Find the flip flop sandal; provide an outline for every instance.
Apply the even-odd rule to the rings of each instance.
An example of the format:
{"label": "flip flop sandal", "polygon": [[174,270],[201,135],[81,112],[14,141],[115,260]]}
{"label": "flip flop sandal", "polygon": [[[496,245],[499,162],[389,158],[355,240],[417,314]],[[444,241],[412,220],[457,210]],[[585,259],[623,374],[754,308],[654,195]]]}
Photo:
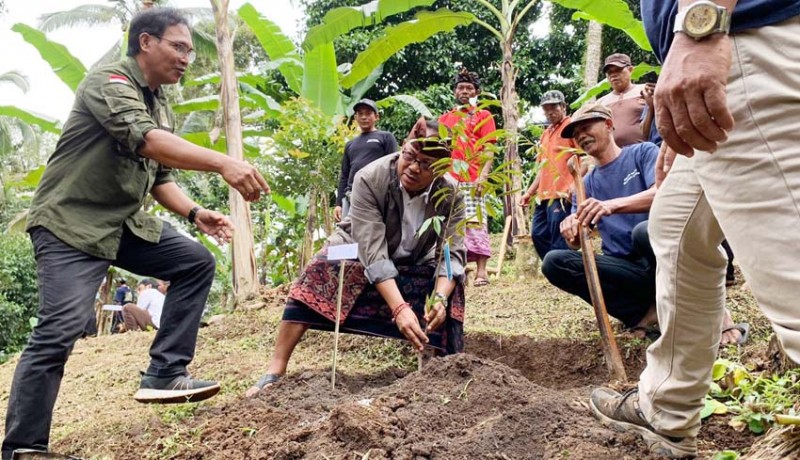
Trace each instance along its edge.
{"label": "flip flop sandal", "polygon": [[741,334],[740,338],[736,342],[727,344],[726,346],[735,345],[739,346],[744,345],[747,341],[749,337],[750,326],[749,323],[744,322],[742,323],[738,323],[730,327],[723,329],[722,333],[728,332],[734,330],[738,330]]}
{"label": "flip flop sandal", "polygon": [[485,278],[476,278],[474,282],[473,281],[473,286],[477,287],[486,286],[490,284],[489,280]]}
{"label": "flip flop sandal", "polygon": [[253,386],[258,388],[259,391],[264,389],[264,388],[273,384],[279,381],[283,377],[278,374],[264,374]]}

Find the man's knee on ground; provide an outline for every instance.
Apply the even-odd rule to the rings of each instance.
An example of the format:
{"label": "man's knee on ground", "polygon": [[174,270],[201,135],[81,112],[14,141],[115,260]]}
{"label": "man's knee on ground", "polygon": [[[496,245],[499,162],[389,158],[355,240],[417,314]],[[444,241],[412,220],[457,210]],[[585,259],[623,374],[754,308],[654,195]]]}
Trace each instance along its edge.
{"label": "man's knee on ground", "polygon": [[575,251],[569,250],[550,250],[545,256],[542,262],[542,272],[549,281],[555,285],[565,272],[565,258]]}

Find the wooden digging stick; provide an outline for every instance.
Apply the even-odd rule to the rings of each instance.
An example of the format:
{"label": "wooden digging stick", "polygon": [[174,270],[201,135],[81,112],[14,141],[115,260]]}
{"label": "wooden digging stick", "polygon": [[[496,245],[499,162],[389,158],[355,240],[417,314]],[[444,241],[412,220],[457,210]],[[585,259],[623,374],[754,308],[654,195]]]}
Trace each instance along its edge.
{"label": "wooden digging stick", "polygon": [[[589,291],[601,336],[604,355],[612,379],[619,381],[628,381],[622,359],[612,331],[605,304],[597,269],[593,244],[590,238],[590,232],[587,226],[579,225],[581,249]],[[580,157],[576,156],[567,164],[574,180],[578,206],[586,200],[586,194],[581,173],[581,164]]]}
{"label": "wooden digging stick", "polygon": [[346,260],[340,260],[340,265],[338,285],[336,317],[334,335],[334,345],[332,369],[331,382],[331,390],[335,389],[338,348],[338,344],[342,302],[343,286]]}

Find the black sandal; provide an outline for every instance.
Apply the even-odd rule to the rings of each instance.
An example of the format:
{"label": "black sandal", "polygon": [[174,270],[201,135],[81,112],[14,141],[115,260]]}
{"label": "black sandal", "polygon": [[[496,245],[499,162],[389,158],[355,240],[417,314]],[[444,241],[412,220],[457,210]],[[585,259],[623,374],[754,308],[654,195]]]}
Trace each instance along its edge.
{"label": "black sandal", "polygon": [[277,382],[282,378],[282,375],[276,374],[264,374],[252,387],[258,387],[259,391],[264,389],[264,388]]}

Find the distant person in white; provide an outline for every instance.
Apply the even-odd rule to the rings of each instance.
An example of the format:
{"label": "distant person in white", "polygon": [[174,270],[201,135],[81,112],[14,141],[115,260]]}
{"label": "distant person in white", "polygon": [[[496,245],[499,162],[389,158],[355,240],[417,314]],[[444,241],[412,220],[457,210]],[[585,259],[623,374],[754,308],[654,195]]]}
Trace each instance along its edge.
{"label": "distant person in white", "polygon": [[148,330],[148,326],[157,330],[160,326],[160,320],[164,302],[165,295],[155,288],[156,284],[151,278],[145,278],[139,284],[137,288],[138,298],[136,304],[130,303],[123,306],[122,313],[125,325],[127,331],[136,330]]}

